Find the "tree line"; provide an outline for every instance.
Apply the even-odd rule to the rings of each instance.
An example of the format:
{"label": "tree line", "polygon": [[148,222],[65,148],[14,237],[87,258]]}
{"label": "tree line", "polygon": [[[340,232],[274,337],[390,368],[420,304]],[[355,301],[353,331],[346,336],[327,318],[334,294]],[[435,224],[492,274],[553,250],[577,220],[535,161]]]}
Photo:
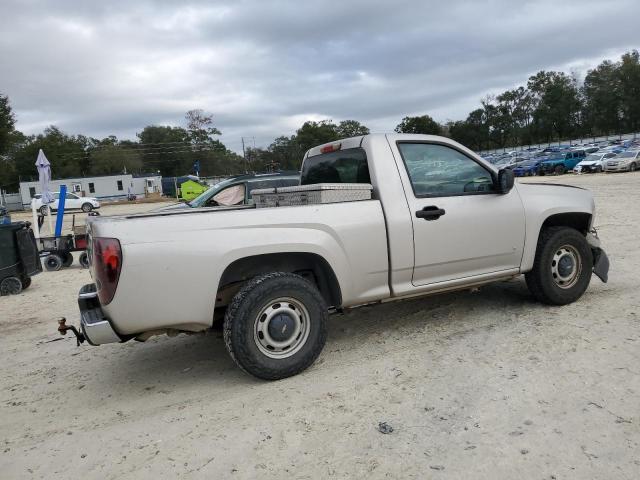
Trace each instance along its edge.
{"label": "tree line", "polygon": [[[293,135],[277,137],[267,148],[247,148],[243,156],[231,151],[217,138],[221,133],[214,125],[212,115],[198,109],[186,113],[183,126],[148,125],[136,135],[136,140],[121,140],[114,136],[98,139],[78,134],[71,136],[53,125],[36,135],[25,135],[16,129],[15,120],[8,97],[0,94],[0,188],[10,191],[17,190],[19,180],[35,179],[36,174],[34,165],[38,150],[42,148],[54,166],[54,177],[62,178],[122,173],[142,173],[159,172],[164,176],[178,176],[197,171],[202,176],[221,176],[248,171],[262,172],[278,169],[298,170],[304,153],[313,146],[347,137],[368,134],[370,129],[355,120],[346,120],[336,123],[331,120],[305,122]],[[395,132],[446,135],[475,150],[482,150],[555,141],[578,136],[586,137],[639,131],[640,127],[640,54],[635,49],[622,55],[619,61],[605,60],[587,73],[583,81],[575,74],[553,71],[541,71],[530,77],[526,84],[481,100],[480,107],[469,113],[466,119],[440,124],[428,115],[404,117],[395,128]]]}

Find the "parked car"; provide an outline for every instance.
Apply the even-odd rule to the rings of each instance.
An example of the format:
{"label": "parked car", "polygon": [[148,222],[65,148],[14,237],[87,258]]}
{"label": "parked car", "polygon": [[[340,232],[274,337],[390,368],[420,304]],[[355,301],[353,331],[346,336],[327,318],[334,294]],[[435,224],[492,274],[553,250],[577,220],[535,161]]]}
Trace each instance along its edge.
{"label": "parked car", "polygon": [[640,165],[640,150],[628,150],[618,154],[613,158],[606,161],[605,168],[605,172],[633,171],[637,170]]}
{"label": "parked car", "polygon": [[[590,283],[592,271],[606,282],[609,262],[592,228],[595,207],[592,193],[584,189],[557,185],[515,183],[511,169],[497,169],[467,148],[447,138],[426,135],[378,134],[350,138],[312,148],[304,155],[300,185],[360,183],[374,187],[369,200],[318,203],[258,208],[251,205],[206,209],[188,209],[115,217],[89,217],[87,226],[93,283],[83,286],[78,297],[81,331],[77,338],[94,345],[132,340],[144,341],[154,335],[203,332],[222,319],[225,346],[238,367],[261,379],[278,379],[297,374],[311,365],[319,355],[327,338],[328,314],[369,304],[464,289],[524,275],[531,294],[541,302],[563,306],[579,299]],[[72,329],[61,320],[59,331]]]}
{"label": "parked car", "polygon": [[563,174],[571,170],[582,160],[586,157],[585,150],[576,150],[574,151],[570,151],[553,156],[549,159],[542,162],[541,163],[539,172],[541,175],[554,173],[557,174]]}
{"label": "parked car", "polygon": [[514,175],[517,177],[538,175],[540,166],[542,159],[538,158],[539,159],[532,159],[521,163],[517,166],[513,168]]}
{"label": "parked car", "polygon": [[295,171],[285,171],[269,174],[263,174],[245,175],[233,177],[220,182],[210,188],[191,201],[186,203],[180,203],[162,208],[161,211],[189,208],[247,205],[252,203],[252,196],[251,192],[256,189],[293,186],[299,184],[300,180],[299,172]]}
{"label": "parked car", "polygon": [[607,153],[593,153],[586,156],[585,159],[580,162],[574,167],[574,171],[578,173],[598,173],[603,171],[606,160],[612,158],[616,156],[616,154],[612,152]]}
{"label": "parked car", "polygon": [[[100,207],[99,201],[93,197],[81,197],[73,193],[67,192],[65,198],[65,210],[81,210],[84,212],[89,212]],[[36,194],[31,201],[35,203],[36,208],[40,213],[45,214],[47,213],[47,206],[42,203],[42,194]],[[53,193],[54,201],[50,205],[51,210],[56,211],[59,205],[59,192]]]}

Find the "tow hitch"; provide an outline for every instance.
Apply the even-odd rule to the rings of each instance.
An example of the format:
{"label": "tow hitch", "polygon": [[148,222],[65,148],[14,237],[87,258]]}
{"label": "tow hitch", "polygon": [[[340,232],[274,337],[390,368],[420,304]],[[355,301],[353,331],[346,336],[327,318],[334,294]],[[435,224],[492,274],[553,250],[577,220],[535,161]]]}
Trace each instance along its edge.
{"label": "tow hitch", "polygon": [[76,327],[72,325],[66,325],[66,318],[63,317],[58,320],[59,327],[58,325],[58,330],[61,335],[65,336],[68,330],[71,330],[74,334],[76,336],[77,346],[80,346],[86,339],[84,335],[76,329]]}

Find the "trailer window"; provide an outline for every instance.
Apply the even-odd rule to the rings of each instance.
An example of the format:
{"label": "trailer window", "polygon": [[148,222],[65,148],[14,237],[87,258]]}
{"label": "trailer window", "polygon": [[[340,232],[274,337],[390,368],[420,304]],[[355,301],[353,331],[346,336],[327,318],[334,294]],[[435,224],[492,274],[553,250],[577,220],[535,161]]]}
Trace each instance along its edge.
{"label": "trailer window", "polygon": [[365,151],[361,148],[352,148],[319,155],[307,158],[304,162],[301,174],[301,185],[315,184],[320,183],[371,183]]}

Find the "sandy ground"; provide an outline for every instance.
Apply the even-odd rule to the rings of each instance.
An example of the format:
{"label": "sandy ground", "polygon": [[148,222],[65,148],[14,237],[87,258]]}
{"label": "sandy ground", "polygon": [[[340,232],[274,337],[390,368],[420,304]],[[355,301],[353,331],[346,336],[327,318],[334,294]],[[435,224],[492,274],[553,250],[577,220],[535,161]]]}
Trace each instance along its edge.
{"label": "sandy ground", "polygon": [[[19,296],[0,298],[0,352],[3,369],[0,378],[0,470],[2,478],[284,478],[334,478],[636,479],[640,477],[640,220],[640,173],[535,179],[590,187],[597,197],[597,225],[612,262],[610,281],[606,286],[595,279],[582,299],[573,305],[553,309],[533,302],[521,280],[486,287],[475,293],[460,293],[365,308],[331,319],[328,343],[317,364],[299,376],[276,382],[262,382],[244,374],[232,364],[218,335],[157,337],[148,342],[76,348],[73,337],[59,337],[55,330],[57,316],[77,322],[76,293],[91,278],[75,264],[68,270],[36,276],[32,287]],[[390,435],[378,432],[379,421],[394,427]],[[118,208],[149,209],[157,205],[127,206]]]}

